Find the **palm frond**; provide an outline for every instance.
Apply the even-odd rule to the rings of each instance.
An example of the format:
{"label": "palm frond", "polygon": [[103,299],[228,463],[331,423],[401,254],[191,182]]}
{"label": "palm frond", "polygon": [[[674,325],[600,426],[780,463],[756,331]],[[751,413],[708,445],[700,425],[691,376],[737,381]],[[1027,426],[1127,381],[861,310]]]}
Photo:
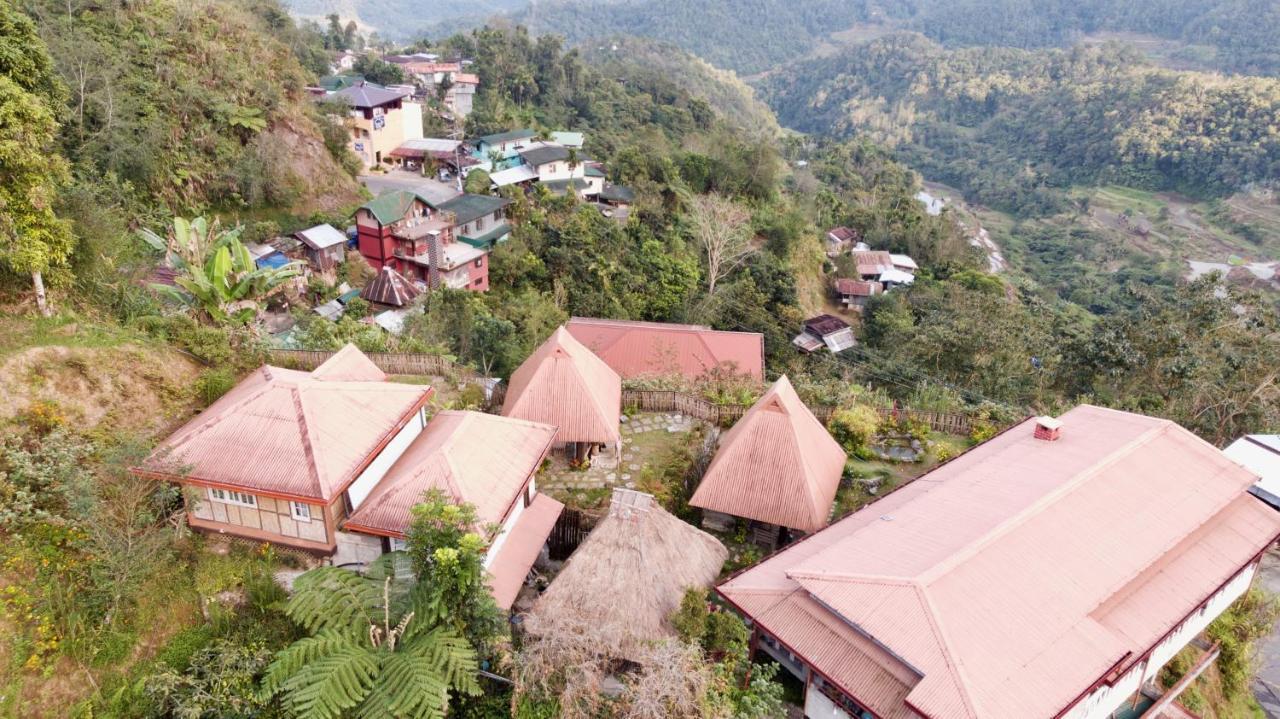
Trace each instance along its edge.
{"label": "palm frond", "polygon": [[449,627],[435,627],[429,631],[411,638],[402,648],[401,654],[425,661],[432,670],[439,673],[450,685],[462,693],[472,695],[479,692],[479,685],[475,675],[478,670],[478,663],[475,651],[468,640]]}
{"label": "palm frond", "polygon": [[268,668],[262,680],[261,694],[264,698],[273,696],[284,689],[286,683],[308,665],[323,657],[333,655],[353,645],[350,638],[334,632],[325,632],[298,641],[280,651]]}
{"label": "palm frond", "polygon": [[345,647],[312,661],[283,683],[283,687],[288,693],[288,707],[301,719],[339,719],[348,710],[361,704],[369,694],[380,672],[382,658],[377,652],[348,642]]}
{"label": "palm frond", "polygon": [[311,632],[316,633],[328,630],[340,632],[345,636],[357,639],[367,634],[369,624],[381,621],[383,597],[381,583],[371,581],[353,572],[335,567],[322,567],[306,572],[295,581],[294,592],[285,607],[286,614]]}

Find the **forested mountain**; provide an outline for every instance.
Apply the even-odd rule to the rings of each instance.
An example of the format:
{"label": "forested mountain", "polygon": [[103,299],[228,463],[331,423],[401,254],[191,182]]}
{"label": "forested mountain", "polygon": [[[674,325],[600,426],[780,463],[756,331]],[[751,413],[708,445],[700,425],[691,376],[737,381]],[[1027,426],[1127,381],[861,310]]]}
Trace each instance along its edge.
{"label": "forested mountain", "polygon": [[620,36],[586,44],[582,49],[584,60],[607,75],[622,78],[650,78],[654,81],[663,80],[678,85],[691,94],[706,101],[730,124],[754,133],[778,135],[781,129],[772,110],[756,96],[755,90],[729,71],[720,69],[672,44],[638,37]]}
{"label": "forested mountain", "polygon": [[[950,47],[1066,47],[1099,33],[1135,33],[1162,39],[1174,45],[1172,52],[1195,64],[1238,74],[1280,74],[1280,6],[1269,0],[1211,0],[1202,3],[1179,0],[1136,0],[1120,3],[1099,0],[909,0],[905,2],[809,0],[785,2],[774,0],[554,0],[548,3],[512,3],[510,19],[536,32],[565,35],[571,43],[619,34],[648,37],[675,44],[720,67],[751,74],[769,70],[786,61],[813,53],[828,54],[869,34],[898,30],[914,30]],[[432,17],[416,10],[424,1],[417,0],[393,31],[384,24],[378,30],[401,35],[424,31],[437,35],[490,19],[494,8],[480,4],[464,19],[445,9],[434,17],[444,24],[431,31]],[[375,26],[399,4],[369,0],[292,0],[296,12],[323,2],[336,9],[346,7]]]}
{"label": "forested mountain", "polygon": [[526,0],[284,0],[290,12],[301,19],[319,21],[331,14],[338,14],[342,22],[356,21],[363,33],[374,33],[383,38],[408,39],[438,23],[467,18],[480,25],[485,18],[502,13],[519,10],[527,4]]}
{"label": "forested mountain", "polygon": [[764,80],[764,94],[783,124],[803,131],[844,135],[863,133],[898,150],[909,163],[930,177],[958,186],[983,203],[1023,213],[1063,210],[1063,198],[1052,191],[1076,184],[1112,183],[1205,196],[1228,194],[1249,183],[1280,177],[1280,80],[1167,71],[1145,63],[1135,53],[1118,46],[1081,46],[1066,50],[968,49],[948,50],[920,36],[905,34],[881,38],[836,56],[803,62]]}

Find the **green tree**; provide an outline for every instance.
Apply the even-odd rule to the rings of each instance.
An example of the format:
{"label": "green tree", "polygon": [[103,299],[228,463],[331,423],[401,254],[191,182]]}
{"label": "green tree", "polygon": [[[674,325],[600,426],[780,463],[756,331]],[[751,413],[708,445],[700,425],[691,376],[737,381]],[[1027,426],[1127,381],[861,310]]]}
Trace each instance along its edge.
{"label": "green tree", "polygon": [[407,534],[408,554],[421,586],[428,587],[434,605],[438,607],[444,622],[454,631],[470,640],[473,647],[480,652],[488,652],[505,628],[504,617],[492,598],[484,565],[485,552],[498,528],[480,523],[474,505],[457,502],[441,490],[431,488],[413,508],[413,519]]}
{"label": "green tree", "polygon": [[452,693],[479,694],[476,654],[466,639],[450,625],[438,588],[425,581],[408,582],[398,578],[403,554],[388,555],[371,567],[367,577],[338,567],[323,567],[309,571],[296,580],[293,593],[284,612],[310,634],[279,652],[263,678],[260,697],[282,696],[287,709],[300,719],[410,719],[442,719]]}
{"label": "green tree", "polygon": [[468,173],[464,185],[464,191],[469,194],[489,194],[491,185],[491,181],[489,173],[481,169],[475,169]]}
{"label": "green tree", "polygon": [[872,408],[861,404],[845,409],[839,409],[832,413],[827,425],[832,436],[847,453],[857,456],[865,456],[868,451],[869,443],[879,429],[881,416]]}
{"label": "green tree", "polygon": [[211,223],[201,216],[190,220],[175,216],[167,237],[163,237],[148,229],[141,230],[140,236],[154,248],[165,252],[167,260],[182,273],[175,280],[177,286],[153,285],[154,289],[171,297],[201,316],[220,324],[231,320],[244,324],[256,317],[259,301],[287,280],[300,274],[300,263],[294,262],[279,268],[258,268],[240,239],[240,229],[221,230],[217,219]]}
{"label": "green tree", "polygon": [[67,163],[57,150],[58,125],[54,113],[60,109],[67,93],[54,73],[47,49],[31,21],[12,8],[6,0],[0,0],[0,263],[16,273],[30,276],[37,304],[42,314],[49,315],[53,312],[47,298],[44,275],[52,269],[65,267],[75,246],[69,225],[54,214],[54,207],[59,189],[69,181]]}

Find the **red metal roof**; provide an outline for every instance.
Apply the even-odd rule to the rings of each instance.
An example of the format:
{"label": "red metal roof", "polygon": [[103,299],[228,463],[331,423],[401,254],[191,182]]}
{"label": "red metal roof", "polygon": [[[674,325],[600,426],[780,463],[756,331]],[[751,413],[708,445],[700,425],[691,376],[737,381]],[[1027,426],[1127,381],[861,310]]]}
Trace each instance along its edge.
{"label": "red metal roof", "polygon": [[[1033,438],[1034,419],[1026,422],[721,585],[721,593],[748,612],[778,612],[773,622],[760,621],[766,631],[802,645],[785,619],[800,611],[800,599],[813,599],[835,618],[857,627],[897,657],[880,663],[889,672],[912,666],[923,676],[904,700],[931,717],[1054,716],[1118,663],[1137,659],[1280,535],[1280,515],[1245,492],[1255,479],[1208,444],[1169,421],[1085,405],[1064,414],[1061,439],[1050,441]],[[804,655],[823,674],[838,676],[846,638],[832,634]],[[875,695],[884,685],[851,675],[838,681],[855,697]],[[870,706],[883,717],[902,711],[898,705]]]}
{"label": "red metal roof", "polygon": [[587,442],[616,444],[620,442],[621,379],[618,374],[571,335],[564,327],[560,327],[511,375],[503,407],[502,415],[557,426],[556,442]]}
{"label": "red metal roof", "polygon": [[680,375],[695,380],[703,377],[712,369],[719,368],[760,380],[764,380],[763,335],[758,333],[719,331],[703,326],[574,317],[565,325],[569,333],[599,357],[624,379],[652,376]]}
{"label": "red metal roof", "polygon": [[690,501],[692,506],[811,532],[827,526],[847,455],[798,397],[788,379],[783,375],[744,415],[723,437],[718,450]]}
{"label": "red metal roof", "polygon": [[326,503],[347,486],[391,437],[422,408],[432,391],[428,386],[391,383],[374,379],[380,372],[350,344],[311,373],[266,366],[255,371],[171,436],[143,463],[142,470],[251,491],[320,500]]}
{"label": "red metal roof", "polygon": [[842,295],[861,296],[873,296],[883,293],[883,286],[880,282],[858,280],[842,278],[835,281],[835,288],[838,294]]}
{"label": "red metal roof", "polygon": [[530,505],[523,511],[503,543],[489,568],[491,579],[490,589],[498,606],[503,609],[509,609],[514,602],[524,581],[551,532],[564,507],[561,503],[546,495],[538,494]]}
{"label": "red metal roof", "polygon": [[501,523],[550,448],[555,429],[551,426],[471,411],[443,411],[435,415],[348,519],[346,525],[357,532],[362,529],[392,536],[403,536],[411,520],[411,509],[430,488],[443,490],[455,500],[475,504],[480,522]]}
{"label": "red metal roof", "polygon": [[878,275],[884,271],[893,269],[894,265],[890,253],[886,251],[856,251],[851,253],[857,272],[864,276]]}

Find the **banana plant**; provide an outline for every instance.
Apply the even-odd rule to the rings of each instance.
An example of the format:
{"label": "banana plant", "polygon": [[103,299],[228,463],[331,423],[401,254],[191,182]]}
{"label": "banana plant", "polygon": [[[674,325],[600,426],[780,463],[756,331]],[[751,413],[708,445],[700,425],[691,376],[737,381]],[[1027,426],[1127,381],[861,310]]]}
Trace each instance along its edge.
{"label": "banana plant", "polygon": [[141,238],[157,250],[165,253],[167,262],[179,272],[174,286],[151,284],[155,291],[176,301],[199,316],[218,324],[230,322],[245,324],[257,317],[260,300],[287,280],[301,274],[301,263],[296,261],[279,268],[258,268],[248,250],[240,240],[241,228],[223,230],[216,219],[211,222],[200,216],[189,221],[181,217],[175,217],[166,237],[146,228],[140,231]]}

